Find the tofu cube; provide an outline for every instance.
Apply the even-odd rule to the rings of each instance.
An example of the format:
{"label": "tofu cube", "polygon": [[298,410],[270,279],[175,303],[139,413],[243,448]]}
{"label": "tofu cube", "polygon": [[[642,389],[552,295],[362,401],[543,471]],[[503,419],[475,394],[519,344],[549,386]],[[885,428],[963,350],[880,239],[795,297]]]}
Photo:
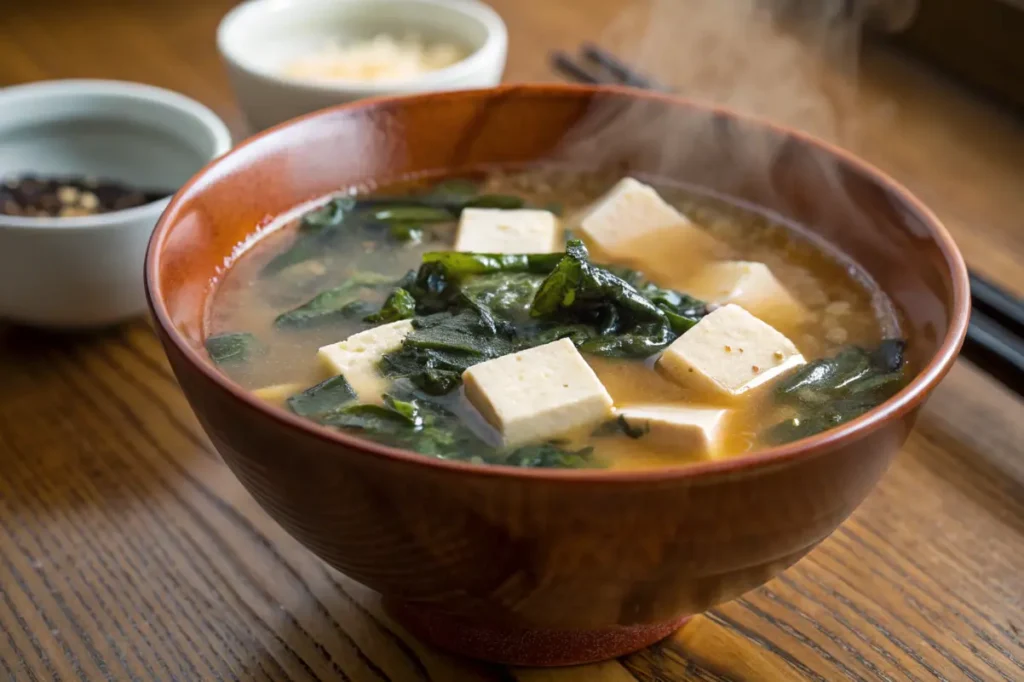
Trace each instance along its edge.
{"label": "tofu cube", "polygon": [[318,350],[318,355],[332,377],[339,374],[344,376],[356,393],[361,402],[378,402],[389,384],[376,367],[385,354],[399,349],[404,339],[413,329],[412,322],[408,320],[401,320],[357,333],[340,342],[322,347]]}
{"label": "tofu cube", "polygon": [[648,271],[670,276],[679,271],[683,265],[705,259],[716,249],[717,242],[661,198],[654,188],[628,177],[620,181],[592,206],[580,222],[580,230],[590,244],[608,256],[629,260]]}
{"label": "tofu cube", "polygon": [[720,452],[725,432],[724,425],[730,410],[712,407],[665,404],[635,404],[621,407],[616,410],[618,416],[624,418],[630,427],[645,430],[644,443],[670,451],[684,457],[714,458]]}
{"label": "tofu cube", "polygon": [[798,324],[806,318],[807,310],[775,277],[767,265],[758,262],[740,261],[725,261],[711,264],[697,271],[696,275],[684,282],[682,289],[698,299],[720,303],[735,303],[771,325],[790,327]]}
{"label": "tofu cube", "polygon": [[264,387],[254,390],[253,393],[256,397],[274,404],[281,405],[290,397],[303,391],[308,386],[298,383],[284,383]]}
{"label": "tofu cube", "polygon": [[770,381],[791,369],[805,363],[803,356],[789,339],[772,327],[735,304],[728,304],[709,314],[665,349],[657,362],[657,367],[673,381],[720,398],[735,398]]}
{"label": "tofu cube", "polygon": [[466,397],[485,419],[500,432],[505,444],[512,447],[539,442],[570,433],[606,420],[612,413],[612,399],[596,375],[569,339],[558,341],[501,357],[470,367],[463,375]]}
{"label": "tofu cube", "polygon": [[557,218],[550,211],[527,209],[512,210],[467,208],[462,211],[455,243],[455,251],[487,253],[549,253],[563,250],[564,239]]}

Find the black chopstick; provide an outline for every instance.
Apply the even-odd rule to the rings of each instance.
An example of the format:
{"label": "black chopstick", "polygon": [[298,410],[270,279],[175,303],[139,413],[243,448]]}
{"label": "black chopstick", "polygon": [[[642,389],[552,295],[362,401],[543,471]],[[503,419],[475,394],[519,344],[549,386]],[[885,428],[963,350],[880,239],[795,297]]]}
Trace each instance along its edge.
{"label": "black chopstick", "polygon": [[961,354],[964,358],[1019,395],[1024,396],[1024,339],[1014,334],[979,309],[973,311]]}
{"label": "black chopstick", "polygon": [[560,51],[556,51],[551,54],[551,63],[554,69],[558,71],[571,80],[582,83],[591,84],[601,84],[604,82],[597,76],[575,62],[572,59],[567,53]]}
{"label": "black chopstick", "polygon": [[1024,340],[1024,302],[998,286],[975,273],[970,271],[969,276],[973,306],[975,310],[983,313],[1019,338]]}
{"label": "black chopstick", "polygon": [[[962,352],[962,356],[1019,395],[1024,396],[1024,301],[973,272],[969,272],[973,311]],[[645,89],[664,89],[605,50],[587,42],[581,49],[584,60],[595,64],[606,76],[599,75],[574,61],[567,53],[559,51],[552,55],[552,62],[556,69],[571,80],[593,84],[619,84]]]}
{"label": "black chopstick", "polygon": [[643,89],[654,90],[661,90],[665,89],[649,78],[635,71],[614,55],[591,43],[585,43],[581,48],[581,53],[583,57],[603,68],[623,84]]}

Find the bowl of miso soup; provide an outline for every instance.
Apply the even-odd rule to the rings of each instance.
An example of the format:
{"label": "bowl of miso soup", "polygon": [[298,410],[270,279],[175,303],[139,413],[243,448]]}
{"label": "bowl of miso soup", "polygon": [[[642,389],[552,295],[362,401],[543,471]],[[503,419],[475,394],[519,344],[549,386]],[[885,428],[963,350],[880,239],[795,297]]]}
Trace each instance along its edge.
{"label": "bowl of miso soup", "polygon": [[523,665],[565,665],[624,655],[664,638],[693,615],[762,584],[806,554],[841,523],[869,493],[906,437],[923,401],[952,365],[965,332],[969,309],[965,264],[935,216],[895,182],[850,154],[795,131],[669,96],[605,88],[533,85],[377,100],[316,112],[251,139],[198,174],[173,200],[153,236],[146,264],[147,289],[159,334],[183,391],[223,459],[270,515],[325,562],[379,592],[391,614],[411,632],[440,647],[477,658]]}

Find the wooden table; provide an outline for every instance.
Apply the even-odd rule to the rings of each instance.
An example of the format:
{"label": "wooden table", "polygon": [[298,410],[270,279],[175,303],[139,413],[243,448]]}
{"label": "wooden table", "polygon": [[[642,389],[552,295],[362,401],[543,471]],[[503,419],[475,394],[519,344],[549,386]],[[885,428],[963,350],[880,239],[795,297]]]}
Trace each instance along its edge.
{"label": "wooden table", "polygon": [[[22,680],[80,679],[270,680],[612,682],[635,680],[875,679],[1024,680],[1024,410],[1021,403],[962,362],[932,399],[898,460],[859,512],[805,559],[763,588],[696,618],[676,636],[646,651],[600,665],[555,671],[506,669],[453,659],[412,640],[381,614],[375,594],[327,568],[271,522],[219,461],[184,400],[145,322],[89,336],[59,336],[12,328],[0,330],[0,678]],[[862,67],[861,96],[844,114],[869,114],[856,148],[929,201],[954,233],[972,266],[1021,294],[1024,252],[1024,127],[1020,120],[906,61],[881,53],[868,55]],[[0,19],[0,85],[62,77],[103,77],[144,81],[175,89],[208,103],[239,133],[244,130],[213,46],[214,27],[231,0],[108,0],[104,3],[8,2]],[[512,33],[508,79],[550,79],[544,51],[598,37],[627,0],[495,0]]]}

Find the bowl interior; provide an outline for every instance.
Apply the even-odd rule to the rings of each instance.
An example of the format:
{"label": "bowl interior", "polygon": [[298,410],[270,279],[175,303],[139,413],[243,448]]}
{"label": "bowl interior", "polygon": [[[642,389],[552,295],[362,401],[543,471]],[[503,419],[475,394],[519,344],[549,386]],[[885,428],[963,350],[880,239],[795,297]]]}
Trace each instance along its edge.
{"label": "bowl interior", "polygon": [[384,182],[424,173],[460,172],[485,166],[519,165],[540,161],[639,174],[690,184],[760,206],[797,221],[850,256],[887,292],[903,317],[911,365],[922,373],[895,399],[866,416],[815,438],[836,439],[865,423],[914,406],[949,367],[965,330],[968,308],[965,266],[946,232],[925,207],[883,175],[848,154],[801,135],[723,111],[656,94],[623,90],[560,86],[511,86],[502,88],[384,99],[317,112],[258,136],[215,163],[183,189],[165,213],[151,243],[147,279],[158,320],[210,376],[217,377],[203,351],[205,305],[219,273],[257,229],[298,204],[351,185]]}
{"label": "bowl interior", "polygon": [[224,22],[219,36],[221,49],[232,59],[249,70],[266,75],[276,75],[292,60],[315,53],[323,49],[362,39],[369,39],[383,33],[399,37],[414,36],[428,43],[447,43],[462,47],[468,58],[488,42],[490,31],[473,6],[460,7],[460,3],[444,3],[431,0],[333,0],[292,0],[259,2],[237,8]]}
{"label": "bowl interior", "polygon": [[126,91],[108,90],[72,85],[66,88],[56,87],[27,88],[20,92],[11,91],[0,96],[0,176],[6,177],[29,173],[62,176],[78,175],[120,181],[139,188],[176,190],[213,157],[226,150],[225,141],[202,120],[188,110]]}

